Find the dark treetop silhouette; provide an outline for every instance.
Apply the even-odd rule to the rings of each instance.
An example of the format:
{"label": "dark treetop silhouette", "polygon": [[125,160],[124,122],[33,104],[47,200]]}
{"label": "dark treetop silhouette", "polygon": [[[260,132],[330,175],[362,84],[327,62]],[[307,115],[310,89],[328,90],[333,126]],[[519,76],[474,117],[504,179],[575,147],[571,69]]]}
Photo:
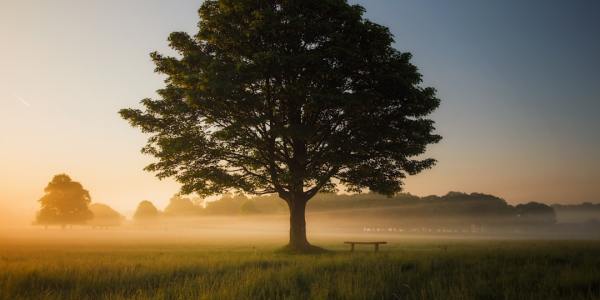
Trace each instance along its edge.
{"label": "dark treetop silhouette", "polygon": [[167,57],[157,53],[151,54],[158,72],[166,75],[166,86],[158,91],[160,98],[141,100],[145,110],[125,109],[119,113],[132,124],[152,135],[143,151],[158,158],[158,162],[148,165],[146,170],[155,172],[161,178],[174,176],[181,184],[183,193],[197,193],[204,196],[235,190],[254,195],[276,193],[288,204],[290,211],[290,238],[288,249],[295,251],[315,250],[306,239],[305,210],[307,201],[320,191],[333,191],[338,182],[351,191],[370,190],[389,195],[400,192],[403,178],[408,174],[415,174],[434,165],[435,159],[415,159],[426,151],[426,146],[442,139],[434,132],[434,122],[426,117],[440,105],[433,88],[420,88],[421,76],[416,67],[410,63],[411,54],[398,52],[392,47],[393,37],[387,28],[364,19],[362,7],[348,4],[345,0],[307,0],[301,1],[207,0],[200,9],[199,32],[194,37],[182,32],[174,32],[169,36],[170,46],[179,53],[179,57]]}
{"label": "dark treetop silhouette", "polygon": [[37,216],[36,223],[42,225],[59,225],[63,226],[68,225],[83,224],[88,220],[92,219],[93,215],[88,206],[91,201],[90,193],[78,182],[73,181],[67,174],[61,174],[54,177],[44,190],[45,194],[39,201],[42,206]]}

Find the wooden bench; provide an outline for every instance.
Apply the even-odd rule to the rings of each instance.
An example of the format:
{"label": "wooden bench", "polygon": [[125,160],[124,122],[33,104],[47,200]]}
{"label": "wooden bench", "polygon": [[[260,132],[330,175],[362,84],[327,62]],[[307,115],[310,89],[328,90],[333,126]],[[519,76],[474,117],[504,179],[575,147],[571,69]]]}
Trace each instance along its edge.
{"label": "wooden bench", "polygon": [[353,252],[354,252],[355,246],[355,244],[363,244],[374,245],[374,249],[376,253],[377,252],[379,251],[379,245],[383,244],[387,244],[388,243],[384,241],[368,242],[363,242],[349,241],[345,241],[344,244],[350,244],[351,246],[350,251]]}

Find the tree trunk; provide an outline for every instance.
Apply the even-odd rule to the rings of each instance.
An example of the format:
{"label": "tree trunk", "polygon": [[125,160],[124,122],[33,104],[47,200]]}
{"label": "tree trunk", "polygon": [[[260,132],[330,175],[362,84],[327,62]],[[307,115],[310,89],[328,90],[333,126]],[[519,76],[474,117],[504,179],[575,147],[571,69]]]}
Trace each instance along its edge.
{"label": "tree trunk", "polygon": [[287,202],[290,210],[290,237],[288,246],[289,250],[303,252],[311,249],[312,248],[307,239],[306,232],[306,224],[305,215],[306,205],[307,201],[303,199],[294,199]]}

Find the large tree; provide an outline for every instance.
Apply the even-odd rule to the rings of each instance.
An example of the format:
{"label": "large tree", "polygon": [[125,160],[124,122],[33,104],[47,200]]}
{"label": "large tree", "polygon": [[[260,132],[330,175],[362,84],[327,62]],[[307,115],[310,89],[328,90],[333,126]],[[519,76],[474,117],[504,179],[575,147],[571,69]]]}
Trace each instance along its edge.
{"label": "large tree", "polygon": [[52,181],[48,184],[44,190],[45,194],[40,200],[41,208],[37,215],[36,223],[42,225],[62,225],[60,226],[83,224],[94,217],[88,206],[91,201],[90,193],[78,182],[73,181],[67,174],[61,174],[53,177]]}
{"label": "large tree", "polygon": [[145,168],[161,177],[175,177],[182,185],[182,193],[196,193],[206,196],[233,190],[256,195],[275,193],[288,204],[290,212],[290,250],[301,251],[314,249],[306,239],[305,210],[307,201],[320,191],[334,191],[340,185],[351,191],[369,190],[389,195],[401,191],[403,178],[408,174],[415,174],[434,165],[435,160],[421,157],[428,144],[437,142],[442,138],[434,133],[434,122],[426,117],[440,104],[433,88],[421,87],[422,76],[410,61],[412,55],[393,49],[393,36],[387,28],[363,18],[364,9],[345,0],[205,0],[200,9],[199,32],[193,37],[183,32],[174,32],[169,36],[170,46],[179,53],[174,57],[151,53],[157,72],[166,75],[166,86],[158,91],[158,99],[142,99],[143,109],[124,109],[119,113],[133,125],[151,135],[143,152],[154,156],[159,160]]}

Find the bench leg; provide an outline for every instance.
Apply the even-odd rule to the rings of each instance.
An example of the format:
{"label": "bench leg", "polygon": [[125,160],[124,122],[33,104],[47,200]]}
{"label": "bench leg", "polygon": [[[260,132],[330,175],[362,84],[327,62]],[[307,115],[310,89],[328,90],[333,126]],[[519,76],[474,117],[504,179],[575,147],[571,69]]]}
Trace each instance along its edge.
{"label": "bench leg", "polygon": [[379,250],[379,244],[375,244],[375,252],[378,252]]}
{"label": "bench leg", "polygon": [[353,244],[351,244],[351,252],[354,252],[354,249],[355,245]]}

